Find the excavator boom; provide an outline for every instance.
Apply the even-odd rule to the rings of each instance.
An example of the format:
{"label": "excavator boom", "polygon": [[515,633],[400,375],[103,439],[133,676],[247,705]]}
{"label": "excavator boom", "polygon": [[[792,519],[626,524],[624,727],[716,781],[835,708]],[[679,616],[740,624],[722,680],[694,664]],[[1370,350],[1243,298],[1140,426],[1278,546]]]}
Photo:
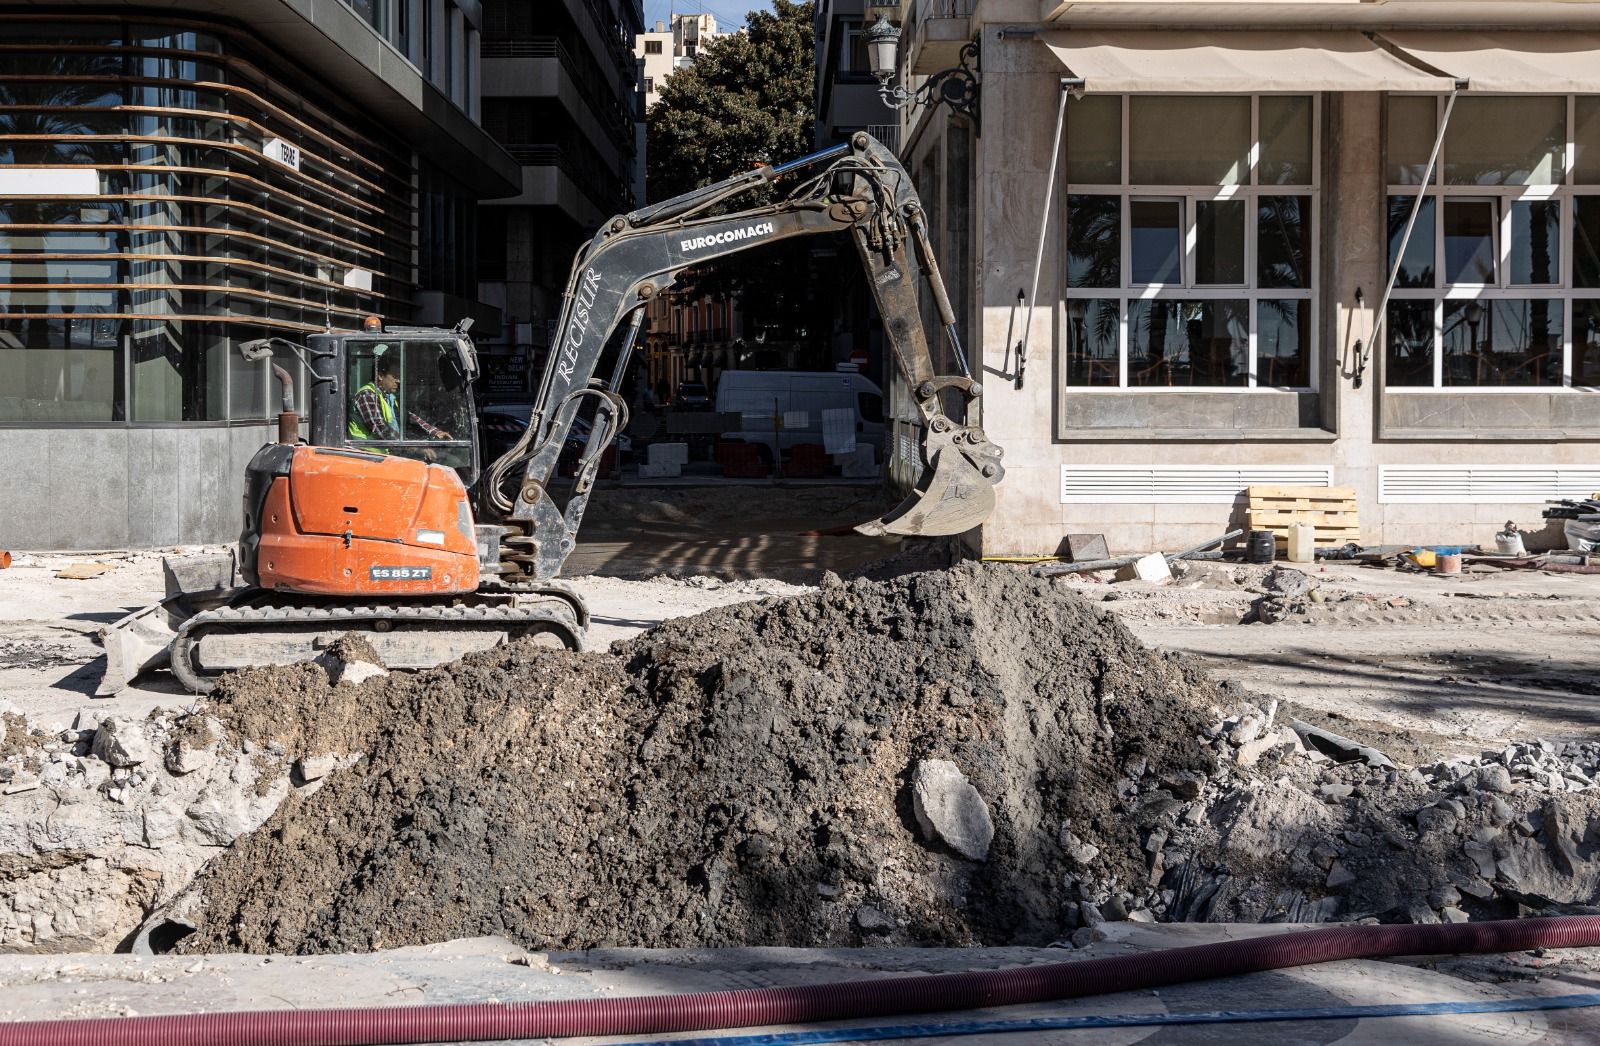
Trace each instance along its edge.
{"label": "excavator boom", "polygon": [[[946,414],[940,400],[947,391],[960,397],[962,420],[982,391],[966,364],[952,311],[928,238],[924,210],[907,173],[890,151],[863,132],[844,145],[776,167],[764,167],[613,219],[579,251],[524,439],[485,471],[484,500],[517,531],[502,539],[507,572],[545,579],[556,576],[574,546],[603,451],[627,423],[627,408],[619,392],[645,309],[652,298],[670,288],[683,270],[776,241],[848,231],[867,273],[897,369],[909,386],[922,428],[922,475],[909,496],[886,515],[857,527],[862,533],[937,536],[963,533],[985,521],[995,505],[994,485],[1002,478],[1001,451],[977,428]],[[574,418],[586,399],[595,400],[596,412],[570,497],[562,508],[551,497],[549,484]],[[925,285],[962,373],[936,374],[919,306]],[[793,187],[775,202],[729,211],[729,201],[760,187],[782,183]],[[595,373],[611,334],[625,322],[629,325],[610,377],[597,383]],[[513,500],[502,485],[519,468],[523,476]]]}

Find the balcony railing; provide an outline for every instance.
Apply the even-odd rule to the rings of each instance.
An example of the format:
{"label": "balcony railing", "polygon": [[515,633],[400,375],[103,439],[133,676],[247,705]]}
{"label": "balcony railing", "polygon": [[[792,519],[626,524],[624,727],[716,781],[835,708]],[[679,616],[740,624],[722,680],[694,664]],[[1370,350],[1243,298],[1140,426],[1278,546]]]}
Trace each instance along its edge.
{"label": "balcony railing", "polygon": [[916,17],[923,20],[938,18],[969,17],[973,14],[977,0],[917,0],[913,7]]}
{"label": "balcony railing", "polygon": [[891,152],[898,153],[900,144],[900,126],[896,124],[872,124],[867,126],[867,133],[885,145]]}

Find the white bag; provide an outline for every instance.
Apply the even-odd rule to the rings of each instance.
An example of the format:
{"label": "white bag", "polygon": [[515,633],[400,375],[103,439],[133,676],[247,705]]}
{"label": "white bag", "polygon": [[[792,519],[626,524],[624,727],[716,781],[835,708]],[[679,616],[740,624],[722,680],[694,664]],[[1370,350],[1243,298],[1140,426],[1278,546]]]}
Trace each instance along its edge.
{"label": "white bag", "polygon": [[1565,520],[1564,528],[1569,550],[1586,553],[1590,553],[1600,551],[1600,522],[1589,523],[1576,520]]}

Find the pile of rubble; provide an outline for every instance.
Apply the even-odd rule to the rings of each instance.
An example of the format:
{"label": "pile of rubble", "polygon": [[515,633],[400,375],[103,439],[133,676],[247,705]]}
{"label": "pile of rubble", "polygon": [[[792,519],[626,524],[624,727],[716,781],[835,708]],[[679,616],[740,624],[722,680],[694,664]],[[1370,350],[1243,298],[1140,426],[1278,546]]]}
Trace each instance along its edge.
{"label": "pile of rubble", "polygon": [[[1274,709],[1244,704],[1205,732],[1216,759],[1214,772],[1188,787],[1187,806],[1171,782],[1128,776],[1123,784],[1150,857],[1151,879],[1133,889],[1108,881],[1093,881],[1087,901],[1138,917],[1235,921],[1458,921],[1580,908],[1600,902],[1600,789],[1593,777],[1600,744],[1538,741],[1404,771],[1374,750],[1304,723],[1274,724]],[[1083,910],[1086,926],[1104,912]]]}
{"label": "pile of rubble", "polygon": [[29,726],[21,715],[0,705],[0,924],[0,951],[105,951],[124,944],[148,913],[177,894],[207,860],[266,820],[291,789],[289,770],[280,753],[247,740],[226,737],[220,722],[203,715],[157,714],[145,719],[81,712],[71,727],[52,734]]}

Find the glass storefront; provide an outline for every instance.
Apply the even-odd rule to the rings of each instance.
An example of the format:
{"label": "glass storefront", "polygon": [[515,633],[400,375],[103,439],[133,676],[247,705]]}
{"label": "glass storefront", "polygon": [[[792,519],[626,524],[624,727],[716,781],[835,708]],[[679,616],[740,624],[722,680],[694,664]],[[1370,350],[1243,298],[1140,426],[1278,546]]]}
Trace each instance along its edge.
{"label": "glass storefront", "polygon": [[1065,382],[1067,388],[1178,390],[1310,389],[1314,383],[1311,323],[1315,300],[1316,114],[1311,95],[1090,95],[1072,102],[1066,129],[1067,208]]}
{"label": "glass storefront", "polygon": [[[1385,384],[1392,389],[1521,390],[1595,386],[1597,376],[1594,316],[1600,295],[1600,164],[1600,97],[1554,95],[1462,97],[1455,103],[1431,183],[1423,187],[1429,150],[1444,112],[1440,98],[1396,95],[1387,98],[1388,261],[1398,265],[1398,276],[1386,318]],[[1414,210],[1417,216],[1408,241],[1403,235]]]}
{"label": "glass storefront", "polygon": [[319,329],[356,327],[367,314],[409,320],[418,266],[413,156],[405,144],[312,92],[312,78],[241,31],[220,23],[0,15],[0,423],[132,423],[249,421],[267,418],[277,405],[265,363],[247,364],[233,350],[238,341],[275,334],[295,341]]}

